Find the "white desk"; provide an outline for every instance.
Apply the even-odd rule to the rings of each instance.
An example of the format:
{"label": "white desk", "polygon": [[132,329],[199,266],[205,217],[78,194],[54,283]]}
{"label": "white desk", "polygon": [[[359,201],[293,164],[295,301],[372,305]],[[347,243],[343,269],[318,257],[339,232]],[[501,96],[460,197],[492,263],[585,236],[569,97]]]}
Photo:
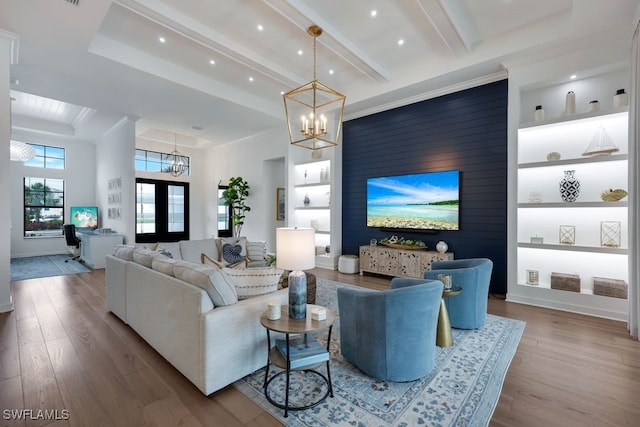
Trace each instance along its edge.
{"label": "white desk", "polygon": [[86,233],[77,232],[76,234],[81,240],[81,252],[80,259],[88,266],[93,269],[104,268],[106,267],[106,255],[112,253],[114,247],[123,243],[123,235],[112,233],[108,234]]}

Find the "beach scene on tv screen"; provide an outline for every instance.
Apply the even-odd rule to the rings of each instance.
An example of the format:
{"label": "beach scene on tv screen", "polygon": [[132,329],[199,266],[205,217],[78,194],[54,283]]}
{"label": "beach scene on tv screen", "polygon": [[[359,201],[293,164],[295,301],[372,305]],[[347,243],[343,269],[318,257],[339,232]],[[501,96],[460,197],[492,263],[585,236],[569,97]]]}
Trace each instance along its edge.
{"label": "beach scene on tv screen", "polygon": [[374,178],[367,179],[367,227],[444,230],[459,230],[459,171],[447,171]]}

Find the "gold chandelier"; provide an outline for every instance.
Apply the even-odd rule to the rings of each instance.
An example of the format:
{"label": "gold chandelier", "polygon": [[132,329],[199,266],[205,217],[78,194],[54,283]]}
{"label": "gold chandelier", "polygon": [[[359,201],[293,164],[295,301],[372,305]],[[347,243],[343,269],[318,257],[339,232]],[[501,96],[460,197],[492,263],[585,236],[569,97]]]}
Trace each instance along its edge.
{"label": "gold chandelier", "polygon": [[315,25],[308,27],[307,33],[312,36],[314,41],[313,62],[313,80],[306,84],[284,94],[285,111],[291,144],[313,150],[318,150],[337,145],[341,127],[345,100],[345,96],[323,84],[317,80],[316,65],[316,38],[322,34],[322,29]]}

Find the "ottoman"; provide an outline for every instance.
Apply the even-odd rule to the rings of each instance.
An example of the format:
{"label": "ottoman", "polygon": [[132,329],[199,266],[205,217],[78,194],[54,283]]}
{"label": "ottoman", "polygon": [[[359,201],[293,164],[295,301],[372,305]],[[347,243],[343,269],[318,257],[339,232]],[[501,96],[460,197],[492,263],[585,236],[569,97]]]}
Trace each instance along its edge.
{"label": "ottoman", "polygon": [[338,271],[342,273],[351,274],[355,274],[359,272],[359,258],[355,255],[343,255],[339,257],[338,267]]}
{"label": "ottoman", "polygon": [[[316,298],[316,275],[306,272],[307,280],[307,304],[315,304]],[[291,271],[285,270],[282,275],[278,285],[278,289],[288,288],[288,276]]]}

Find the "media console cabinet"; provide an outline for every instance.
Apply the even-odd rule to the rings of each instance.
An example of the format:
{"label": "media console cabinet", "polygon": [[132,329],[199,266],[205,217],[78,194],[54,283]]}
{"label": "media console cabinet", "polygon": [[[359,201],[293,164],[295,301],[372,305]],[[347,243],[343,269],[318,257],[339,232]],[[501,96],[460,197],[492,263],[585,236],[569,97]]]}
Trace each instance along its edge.
{"label": "media console cabinet", "polygon": [[359,271],[362,276],[364,272],[368,272],[392,276],[396,276],[422,278],[425,270],[430,270],[432,261],[447,260],[453,260],[453,254],[452,252],[442,253],[434,251],[401,249],[384,246],[368,245],[364,245],[359,247]]}

